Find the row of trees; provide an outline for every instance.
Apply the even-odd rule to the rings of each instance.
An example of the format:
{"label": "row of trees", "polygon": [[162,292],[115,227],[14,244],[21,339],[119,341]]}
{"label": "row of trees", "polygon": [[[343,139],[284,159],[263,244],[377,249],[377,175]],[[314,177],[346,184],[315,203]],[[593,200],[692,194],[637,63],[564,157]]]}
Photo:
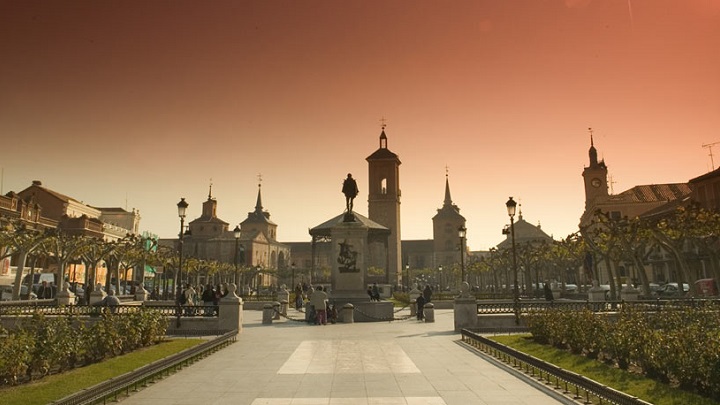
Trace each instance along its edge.
{"label": "row of trees", "polygon": [[[167,293],[172,291],[180,282],[180,276],[185,281],[193,284],[231,282],[239,283],[241,279],[254,277],[257,273],[258,269],[243,266],[236,269],[234,264],[185,256],[183,262],[182,275],[179,269],[180,258],[177,249],[167,246],[159,246],[156,239],[143,238],[137,235],[129,235],[119,240],[110,242],[87,236],[73,236],[55,229],[38,230],[30,228],[20,221],[8,221],[0,230],[0,259],[12,257],[17,266],[12,299],[19,299],[23,275],[31,273],[39,263],[55,268],[58,291],[63,291],[67,289],[66,281],[69,276],[67,269],[70,263],[83,264],[86,269],[83,282],[90,292],[96,283],[102,284],[105,289],[114,288],[118,291],[122,291],[123,284],[138,284],[143,282],[145,265],[163,270],[160,283],[157,287]],[[107,269],[105,280],[97,280],[98,270],[103,266]]]}
{"label": "row of trees", "polygon": [[[595,281],[603,280],[609,284],[611,297],[617,299],[622,284],[631,280],[641,288],[641,293],[647,297],[651,294],[649,287],[651,283],[666,282],[689,283],[692,294],[696,294],[693,282],[702,278],[713,278],[720,281],[720,214],[691,205],[686,207],[682,206],[662,215],[628,218],[611,218],[607,213],[597,212],[589,225],[561,240],[523,242],[516,245],[519,288],[528,294],[541,288],[544,281],[555,280],[562,284],[569,283],[576,284],[583,288]],[[511,290],[514,282],[514,272],[511,249],[500,250],[492,248],[487,255],[469,258],[465,270],[469,283],[482,289]],[[436,269],[414,269],[412,279],[423,278],[429,280],[437,279]],[[443,269],[449,280],[459,280],[461,272],[459,264]]]}

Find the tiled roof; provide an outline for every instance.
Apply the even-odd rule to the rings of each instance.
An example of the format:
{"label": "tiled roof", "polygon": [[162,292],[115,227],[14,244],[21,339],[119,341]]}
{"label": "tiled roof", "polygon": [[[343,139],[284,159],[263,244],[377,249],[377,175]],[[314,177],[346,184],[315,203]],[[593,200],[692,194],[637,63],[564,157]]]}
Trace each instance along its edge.
{"label": "tiled roof", "polygon": [[690,180],[689,179],[689,183],[693,183],[698,182],[717,177],[720,177],[720,168],[719,168],[700,176],[694,178]]}
{"label": "tiled roof", "polygon": [[620,194],[622,197],[629,197],[629,200],[633,202],[658,202],[675,200],[683,197],[691,193],[690,186],[686,183],[675,183],[671,184],[643,185],[634,187]]}

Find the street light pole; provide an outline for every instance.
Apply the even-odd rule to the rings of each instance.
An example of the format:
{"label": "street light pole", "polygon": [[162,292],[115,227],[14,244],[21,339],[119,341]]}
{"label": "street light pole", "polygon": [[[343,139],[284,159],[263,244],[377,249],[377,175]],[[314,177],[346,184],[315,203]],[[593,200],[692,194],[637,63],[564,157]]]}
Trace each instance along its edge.
{"label": "street light pole", "polygon": [[295,264],[293,261],[291,264],[291,273],[292,277],[291,282],[292,282],[291,286],[294,291],[295,288],[295,282],[294,284],[295,278]]}
{"label": "street light pole", "polygon": [[513,197],[510,197],[506,204],[507,211],[511,221],[510,228],[512,244],[513,264],[514,281],[513,294],[513,306],[516,325],[519,325],[520,318],[518,278],[517,265],[517,260],[514,227],[514,217],[517,203],[513,199]]}
{"label": "street light pole", "polygon": [[[185,198],[181,198],[180,202],[177,204],[178,214],[180,221],[179,246],[179,257],[178,282],[181,286],[183,281],[182,277],[183,257],[183,246],[184,226],[184,222],[186,215],[186,211],[189,204],[185,200]],[[175,286],[175,290],[177,290],[177,286]]]}
{"label": "street light pole", "polygon": [[411,289],[410,270],[409,271],[410,267],[407,263],[405,267],[406,271],[407,279],[406,285],[407,289],[406,291],[410,291]]}
{"label": "street light pole", "polygon": [[233,231],[234,236],[235,240],[234,263],[235,274],[234,277],[234,281],[237,290],[239,281],[238,276],[238,252],[239,240],[241,235],[241,231],[238,225],[237,224]]}
{"label": "street light pole", "polygon": [[443,270],[442,265],[440,265],[438,271],[439,269],[439,288],[441,292],[443,289],[443,281],[442,272]]}
{"label": "street light pole", "polygon": [[461,274],[460,287],[462,287],[462,283],[466,281],[465,278],[465,268],[464,261],[465,249],[464,247],[467,229],[463,225],[458,229],[458,233],[460,240],[460,247],[461,269]]}

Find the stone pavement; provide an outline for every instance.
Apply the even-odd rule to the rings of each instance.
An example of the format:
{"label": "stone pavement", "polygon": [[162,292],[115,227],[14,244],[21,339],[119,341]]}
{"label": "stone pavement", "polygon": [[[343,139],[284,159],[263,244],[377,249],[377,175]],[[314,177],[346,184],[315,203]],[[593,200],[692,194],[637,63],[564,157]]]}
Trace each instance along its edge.
{"label": "stone pavement", "polygon": [[[453,332],[453,310],[435,310],[435,323],[423,323],[413,319],[390,322],[314,325],[286,320],[276,321],[271,325],[262,325],[262,311],[244,311],[244,329],[236,343],[122,400],[123,405],[191,404],[196,405],[226,404],[241,405],[456,405],[513,404],[544,405],[574,402],[530,379],[458,344],[460,334]],[[288,315],[294,319],[304,315],[292,309]]]}

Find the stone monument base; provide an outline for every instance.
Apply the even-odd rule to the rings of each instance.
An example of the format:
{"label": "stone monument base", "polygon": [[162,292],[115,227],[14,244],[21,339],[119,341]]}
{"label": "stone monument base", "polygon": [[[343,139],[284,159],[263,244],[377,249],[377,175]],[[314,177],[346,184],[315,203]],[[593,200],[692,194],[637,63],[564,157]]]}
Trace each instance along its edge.
{"label": "stone monument base", "polygon": [[349,303],[354,306],[353,316],[354,322],[384,322],[393,320],[394,316],[394,306],[392,302],[386,301],[374,302],[376,301],[370,301],[366,294],[365,297],[337,297],[333,295],[330,299],[330,303],[334,305],[338,312],[339,321],[344,322],[342,309],[345,304]]}

